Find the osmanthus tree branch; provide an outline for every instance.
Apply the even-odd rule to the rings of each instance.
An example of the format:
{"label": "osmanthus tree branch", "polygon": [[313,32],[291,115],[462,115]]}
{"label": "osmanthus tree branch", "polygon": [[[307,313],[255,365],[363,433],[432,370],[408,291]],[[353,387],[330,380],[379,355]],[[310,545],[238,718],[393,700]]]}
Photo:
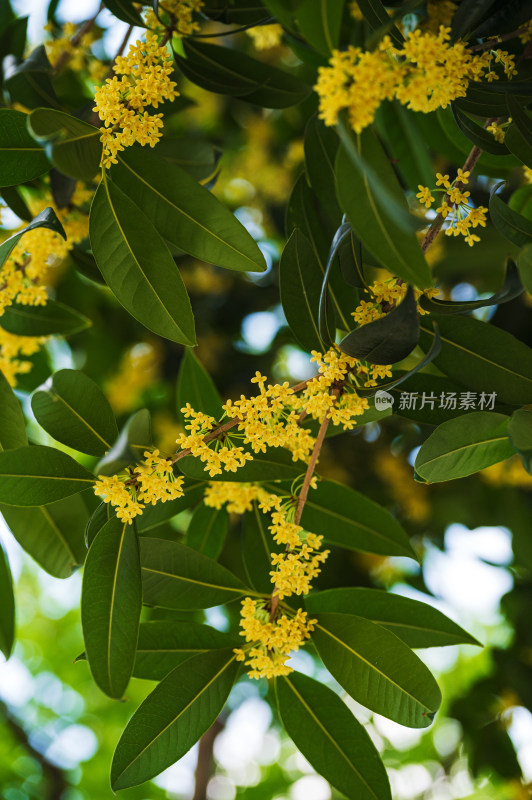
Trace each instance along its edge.
{"label": "osmanthus tree branch", "polygon": [[[104,4],[102,1],[97,11],[92,17],[83,22],[79,29],[70,41],[71,45],[75,47],[79,44],[83,36],[91,29],[100,13],[104,9]],[[54,67],[54,72],[57,73],[63,68],[70,58],[71,54],[70,52],[64,51],[58,59]]]}
{"label": "osmanthus tree branch", "polygon": [[224,727],[224,722],[219,716],[208,730],[202,736],[199,741],[199,746],[197,764],[195,774],[195,788],[192,800],[207,800],[207,788],[209,780],[213,772],[213,752],[215,740]]}

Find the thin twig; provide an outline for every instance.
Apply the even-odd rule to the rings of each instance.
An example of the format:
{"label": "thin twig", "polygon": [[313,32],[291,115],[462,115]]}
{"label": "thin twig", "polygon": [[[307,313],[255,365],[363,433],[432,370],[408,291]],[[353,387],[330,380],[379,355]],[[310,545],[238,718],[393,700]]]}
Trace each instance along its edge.
{"label": "thin twig", "polygon": [[[307,469],[302,487],[299,496],[294,519],[294,524],[299,525],[307,498],[313,476],[325,437],[330,420],[330,408],[326,413],[320,427]],[[340,390],[334,389],[335,400]]]}
{"label": "thin twig", "polygon": [[195,788],[192,800],[206,800],[207,796],[207,786],[212,773],[213,759],[213,750],[215,741],[218,735],[224,729],[224,724],[219,716],[208,730],[204,733],[199,742],[199,746],[196,770],[195,773]]}
{"label": "thin twig", "polygon": [[509,33],[495,37],[476,45],[470,46],[469,49],[471,52],[475,52],[489,48],[502,42],[510,40],[519,36],[527,31],[527,26],[525,25]]}
{"label": "thin twig", "polygon": [[[96,13],[89,19],[84,22],[70,41],[71,45],[74,47],[78,45],[85,34],[91,29],[104,6],[103,2],[102,2]],[[65,51],[60,56],[54,66],[54,73],[58,73],[68,61],[71,56],[70,52]]]}

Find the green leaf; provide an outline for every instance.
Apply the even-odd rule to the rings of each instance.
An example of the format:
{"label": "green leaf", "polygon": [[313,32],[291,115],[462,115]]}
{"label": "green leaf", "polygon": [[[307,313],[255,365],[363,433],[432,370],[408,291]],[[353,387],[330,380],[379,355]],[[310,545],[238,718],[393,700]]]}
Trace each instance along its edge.
{"label": "green leaf", "polygon": [[337,227],[341,218],[341,213],[336,195],[335,186],[334,167],[336,155],[339,145],[339,140],[335,130],[327,126],[315,115],[310,118],[305,130],[304,144],[305,166],[312,189],[320,199],[324,208],[332,223]]}
{"label": "green leaf", "polygon": [[88,521],[85,530],[85,543],[88,549],[90,547],[96,536],[103,527],[115,514],[115,508],[110,504],[102,501],[93,512]]}
{"label": "green leaf", "polygon": [[21,405],[3,373],[0,370],[0,451],[15,449],[26,446],[28,442],[25,427],[25,420]]}
{"label": "green leaf", "polygon": [[31,446],[0,452],[0,503],[16,506],[41,506],[60,500],[90,487],[94,482],[94,476],[66,453],[47,446]]}
{"label": "green leaf", "polygon": [[419,305],[427,311],[442,314],[451,314],[466,313],[475,309],[508,302],[523,293],[524,289],[520,279],[519,273],[514,262],[508,257],[504,283],[500,290],[490,297],[472,301],[463,301],[441,300],[423,295],[419,298]]}
{"label": "green leaf", "polygon": [[33,394],[31,402],[33,412],[40,425],[59,442],[89,455],[101,455],[107,451],[118,436],[118,430],[115,418],[108,400],[95,382],[79,370],[64,369],[57,372]]}
{"label": "green leaf", "polygon": [[520,409],[513,414],[509,422],[507,430],[510,441],[516,452],[520,454],[527,470],[531,473],[532,467],[532,412],[524,409]]}
{"label": "green leaf", "polygon": [[95,473],[109,476],[116,474],[131,464],[143,460],[145,450],[152,449],[153,443],[151,429],[151,415],[148,409],[140,409],[128,418],[111,450],[97,463]]}
{"label": "green leaf", "polygon": [[9,186],[3,188],[0,192],[1,197],[9,208],[22,220],[31,221],[32,215],[27,205],[18,188],[14,186]]}
{"label": "green leaf", "polygon": [[64,229],[52,208],[46,208],[41,212],[22,230],[3,241],[0,245],[0,269],[12,252],[24,234],[39,227],[47,228],[59,234],[66,240],[66,235]]}
{"label": "green leaf", "polygon": [[186,545],[196,551],[216,560],[222,551],[229,526],[228,512],[223,508],[217,509],[201,503],[195,510],[189,524],[186,535]]}
{"label": "green leaf", "polygon": [[532,166],[532,145],[530,144],[516,125],[512,123],[506,131],[505,135],[504,142],[508,149],[522,162],[529,167]]}
{"label": "green leaf", "polygon": [[331,589],[312,593],[305,598],[305,606],[310,615],[320,612],[338,612],[344,614],[354,614],[387,628],[410,647],[422,648],[451,645],[463,643],[479,645],[479,642],[441,612],[429,605],[397,594],[374,589],[356,587],[350,588]]}
{"label": "green leaf", "polygon": [[386,555],[416,557],[404,530],[391,514],[379,505],[363,495],[348,487],[334,481],[322,480],[316,490],[311,491],[305,504],[300,524],[308,530],[324,536],[327,543],[355,550]]}
{"label": "green leaf", "polygon": [[340,342],[339,347],[341,351],[352,357],[365,360],[373,364],[392,364],[400,361],[407,357],[418,344],[419,336],[419,320],[416,301],[413,289],[409,286],[404,299],[385,316],[361,326],[351,332]]}
{"label": "green leaf", "polygon": [[167,161],[183,169],[196,181],[204,181],[214,175],[220,157],[222,153],[209,142],[190,138],[182,138],[176,139],[164,138],[157,143],[157,153]]}
{"label": "green leaf", "polygon": [[211,416],[217,421],[223,416],[222,400],[213,380],[191,350],[187,348],[184,352],[183,358],[180,365],[177,382],[177,414],[180,421],[184,424],[185,418],[180,411],[188,403],[196,410]]}
{"label": "green leaf", "polygon": [[494,412],[479,411],[466,414],[443,423],[431,434],[418,451],[414,467],[417,474],[430,483],[445,481],[467,476],[506,459],[514,453],[507,434],[508,416]]}
{"label": "green leaf", "polygon": [[57,169],[69,177],[86,181],[90,180],[99,170],[102,148],[99,129],[77,118],[58,110],[46,108],[37,108],[27,117],[27,125],[30,134],[44,149],[48,157]]}
{"label": "green leaf", "polygon": [[[381,0],[359,0],[358,4],[360,9],[364,16],[372,31],[378,31],[383,28],[387,29],[390,21],[389,16]],[[397,27],[394,24],[388,32],[395,46],[401,48],[404,43],[404,38]]]}
{"label": "green leaf", "polygon": [[[440,354],[434,359],[434,363],[441,371],[452,379],[479,392],[489,394],[496,393],[497,402],[517,405],[532,402],[532,350],[507,332],[488,323],[461,316],[448,317],[436,316],[440,332],[442,345]],[[435,332],[428,329],[422,319],[420,344],[424,349],[428,349]]]}
{"label": "green leaf", "polygon": [[495,155],[508,155],[509,151],[507,144],[506,136],[504,143],[498,142],[490,132],[476,123],[452,102],[451,106],[456,123],[462,132],[471,142],[482,150]]}
{"label": "green leaf", "polygon": [[[191,456],[187,456],[179,460],[178,467],[185,475],[196,480],[246,482],[273,480],[287,480],[297,477],[305,472],[306,467],[303,462],[294,462],[290,453],[282,448],[271,448],[265,453],[252,453],[253,459],[248,461],[234,472],[226,472],[210,477],[206,471],[204,463],[198,458]],[[244,450],[248,450],[248,446],[244,446]]]}
{"label": "green leaf", "polygon": [[0,327],[9,333],[21,336],[40,336],[57,335],[68,336],[90,327],[92,323],[88,318],[60,302],[48,299],[45,306],[31,306],[14,303],[6,307],[0,319]]}
{"label": "green leaf", "polygon": [[242,641],[239,637],[219,631],[205,624],[170,620],[143,622],[140,626],[135,665],[133,673],[134,677],[160,681],[172,670],[184,661],[198,654],[222,648],[239,647]]}
{"label": "green leaf", "polygon": [[138,541],[134,526],[113,516],[99,531],[89,550],[84,570],[81,599],[81,617],[86,656],[94,679],[101,690],[111,697],[120,698],[124,694],[132,673],[135,659],[142,599],[142,593]]}
{"label": "green leaf", "polygon": [[111,771],[111,786],[114,791],[139,784],[157,775],[183,756],[213,723],[223,707],[238,673],[238,667],[232,649],[222,649],[199,654],[174,669],[163,679],[132,716],[119,741],[113,759]]}
{"label": "green leaf", "polygon": [[169,163],[147,149],[129,148],[119,158],[119,163],[113,167],[111,173],[116,184],[130,197],[134,197],[136,203],[149,218],[162,237],[175,247],[199,259],[234,270],[260,272],[266,269],[265,260],[258,246],[246,229],[226,207],[205,188],[197,183],[187,172],[176,165]]}
{"label": "green leaf", "polygon": [[228,570],[213,560],[180,543],[160,539],[140,537],[140,546],[144,602],[150,605],[181,609],[194,608],[207,608],[237,599],[248,591],[244,584]]}
{"label": "green leaf", "polygon": [[395,167],[409,189],[417,193],[419,184],[430,186],[434,183],[434,175],[428,138],[424,136],[417,120],[417,115],[406,108],[397,101],[383,101],[377,111],[375,121],[379,135],[393,158]]}
{"label": "green leaf", "polygon": [[272,593],[272,582],[269,574],[272,568],[271,563],[271,553],[280,552],[282,548],[273,539],[268,527],[270,521],[268,517],[260,511],[256,502],[253,502],[251,511],[244,513],[242,521],[242,529],[241,550],[245,573],[249,585],[259,592],[266,594]]}
{"label": "green leaf", "polygon": [[47,572],[57,578],[68,578],[76,567],[84,562],[85,556],[84,531],[88,518],[88,511],[81,497],[77,495],[44,506],[23,508],[1,505],[0,510],[14,537],[28,554]]}
{"label": "green leaf", "polygon": [[134,6],[132,0],[105,0],[105,6],[116,18],[136,27],[141,27],[145,28],[146,24],[137,10]]}
{"label": "green leaf", "polygon": [[453,41],[463,37],[467,37],[479,24],[486,13],[493,4],[494,0],[464,0],[453,16],[452,27],[452,33]]}
{"label": "green leaf", "polygon": [[494,225],[505,238],[520,247],[532,242],[532,221],[523,216],[512,209],[497,196],[493,191],[490,198],[489,206],[491,219]]}
{"label": "green leaf", "polygon": [[317,350],[322,351],[323,345],[319,331],[318,319],[319,303],[323,274],[321,266],[309,241],[297,227],[292,233],[282,253],[279,268],[279,282],[282,307],[289,326],[297,341],[306,351]]}
{"label": "green leaf", "polygon": [[183,41],[183,45],[186,58],[176,57],[176,63],[185,76],[194,83],[203,88],[216,93],[232,95],[248,102],[269,108],[284,108],[293,106],[305,99],[311,92],[312,88],[290,73],[278,69],[266,63],[252,58],[234,49],[188,39]]}
{"label": "green leaf", "polygon": [[279,713],[285,729],[303,755],[316,770],[337,789],[348,797],[364,800],[391,800],[390,787],[385,769],[378,752],[363,725],[359,723],[345,704],[332,689],[296,671],[287,676],[277,679],[275,683]]}
{"label": "green leaf", "polygon": [[320,613],[316,615],[317,624],[312,637],[325,666],[351,697],[371,710],[405,726],[416,728],[421,728],[429,726],[441,702],[441,694],[435,679],[420,659],[395,635],[381,626],[358,616],[333,613]]}
{"label": "green leaf", "polygon": [[300,29],[303,35],[311,45],[324,55],[329,56],[338,45],[344,5],[343,0],[331,3],[326,0],[302,0],[297,9],[296,18]]}
{"label": "green leaf", "polygon": [[15,634],[15,601],[13,587],[13,581],[7,557],[0,543],[0,650],[4,655],[7,661],[10,657],[13,646]]}
{"label": "green leaf", "polygon": [[378,261],[392,273],[421,288],[429,286],[431,281],[428,266],[414,232],[405,230],[382,202],[382,198],[377,195],[378,184],[374,177],[384,185],[401,211],[406,214],[407,206],[403,193],[387,157],[375,135],[368,127],[362,134],[353,134],[353,151],[360,157],[360,164],[355,163],[344,143],[339,149],[335,166],[339,202],[349,219],[356,234]]}
{"label": "green leaf", "polygon": [[104,180],[97,189],[92,203],[89,222],[91,243],[95,259],[108,285],[119,301],[133,317],[155,333],[177,343],[191,345],[195,344],[194,320],[188,296],[181,275],[167,246],[149,219],[138,206],[111,181]]}
{"label": "green leaf", "polygon": [[4,75],[4,84],[10,95],[12,102],[18,102],[30,109],[42,106],[58,107],[59,103],[51,82],[50,75],[52,68],[46,55],[45,46],[41,45],[33,50],[27,58],[20,63],[12,56],[7,56],[3,63]]}

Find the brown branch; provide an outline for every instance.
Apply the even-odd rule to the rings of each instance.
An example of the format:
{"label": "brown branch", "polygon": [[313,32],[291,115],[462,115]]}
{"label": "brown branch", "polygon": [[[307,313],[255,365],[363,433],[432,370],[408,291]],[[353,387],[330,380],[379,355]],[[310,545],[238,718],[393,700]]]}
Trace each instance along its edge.
{"label": "brown branch", "polygon": [[490,48],[494,45],[498,45],[502,42],[510,40],[519,36],[527,31],[527,26],[525,25],[509,33],[495,37],[476,45],[470,46],[469,49],[471,52],[475,52]]}
{"label": "brown branch", "polygon": [[[320,454],[330,420],[330,408],[326,413],[320,427],[307,469],[302,487],[299,496],[294,519],[294,523],[299,525],[310,487],[311,482]],[[334,389],[333,393],[336,399],[341,389]]]}
{"label": "brown branch", "polygon": [[195,774],[195,788],[192,800],[207,800],[207,786],[213,771],[213,753],[214,743],[218,735],[224,729],[224,723],[219,716],[208,730],[204,733],[199,742],[199,746],[197,764]]}
{"label": "brown branch", "polygon": [[[104,3],[102,2],[96,13],[89,19],[84,22],[70,41],[70,43],[74,48],[79,44],[83,36],[91,29],[100,13],[104,7]],[[71,57],[71,53],[66,51],[61,54],[61,55],[54,66],[54,73],[58,73],[65,65]]]}

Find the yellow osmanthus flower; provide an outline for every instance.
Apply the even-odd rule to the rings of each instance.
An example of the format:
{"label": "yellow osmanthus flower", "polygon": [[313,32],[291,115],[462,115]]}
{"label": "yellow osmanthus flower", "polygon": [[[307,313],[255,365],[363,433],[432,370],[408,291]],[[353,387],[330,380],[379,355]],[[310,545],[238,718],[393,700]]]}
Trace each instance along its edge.
{"label": "yellow osmanthus flower", "polygon": [[423,22],[423,29],[432,33],[437,34],[441,25],[450,26],[454,16],[458,7],[457,3],[452,0],[428,0],[426,9],[427,17]]}
{"label": "yellow osmanthus flower", "polygon": [[214,428],[216,423],[215,419],[201,412],[196,412],[188,403],[180,410],[188,421],[184,428],[189,432],[180,434],[176,441],[177,445],[183,450],[190,450],[192,455],[199,458],[205,465],[205,471],[212,477],[225,471],[234,472],[252,458],[251,454],[247,452],[241,447],[234,444],[229,434],[225,434],[223,444],[219,437],[206,443],[205,438]]}
{"label": "yellow osmanthus flower", "polygon": [[160,35],[164,33],[167,29],[172,29],[177,35],[184,36],[189,35],[199,30],[200,27],[198,21],[194,19],[194,14],[199,12],[204,5],[203,0],[167,0],[159,3],[158,8],[159,17],[157,17],[151,8],[146,11],[145,18],[146,23],[149,29]]}
{"label": "yellow osmanthus flower", "polygon": [[497,142],[502,143],[504,142],[505,134],[504,128],[496,122],[492,122],[487,126],[486,130],[491,133]]}
{"label": "yellow osmanthus flower", "polygon": [[480,474],[486,481],[492,485],[499,486],[503,485],[510,486],[515,486],[529,490],[532,490],[532,475],[526,471],[520,456],[516,455],[504,461],[493,465],[482,470]]}
{"label": "yellow osmanthus flower", "polygon": [[136,408],[144,390],[153,385],[159,379],[162,355],[162,349],[159,343],[155,340],[151,342],[140,342],[127,349],[122,357],[115,373],[105,386],[105,392],[114,412],[122,413]]}
{"label": "yellow osmanthus flower", "polygon": [[94,109],[104,124],[100,137],[103,147],[102,166],[106,168],[117,162],[116,153],[136,143],[154,147],[162,135],[161,129],[163,125],[162,114],[150,114],[145,108],[150,107],[156,108],[166,100],[174,100],[178,93],[176,89],[177,84],[169,78],[173,70],[172,60],[165,46],[160,46],[156,34],[147,33],[145,42],[137,41],[129,47],[128,55],[117,58],[113,67],[115,75],[96,90]]}
{"label": "yellow osmanthus flower", "polygon": [[270,621],[270,615],[265,606],[265,601],[255,600],[248,597],[242,601],[240,625],[242,629],[241,634],[247,642],[255,644],[252,648],[235,648],[236,660],[243,661],[250,668],[249,677],[256,679],[263,677],[269,678],[290,674],[293,670],[286,663],[291,654],[299,649],[309,637],[316,624],[316,620],[309,620],[306,612],[298,609],[293,617],[283,614]]}
{"label": "yellow osmanthus flower", "polygon": [[264,25],[260,25],[250,28],[246,31],[247,35],[251,37],[254,45],[257,50],[267,50],[278,46],[281,42],[283,33],[283,29],[280,24],[274,23],[275,24]]}
{"label": "yellow osmanthus flower", "polygon": [[411,469],[405,461],[387,451],[377,454],[375,464],[378,473],[382,480],[387,483],[396,502],[406,515],[415,522],[421,523],[429,517],[431,510],[428,493],[428,487],[412,481]]}
{"label": "yellow osmanthus flower", "polygon": [[19,336],[14,334],[9,333],[0,327],[0,370],[4,375],[11,386],[16,386],[17,382],[17,375],[27,374],[32,369],[32,362],[20,357],[35,355],[43,345],[47,341],[48,337]]}
{"label": "yellow osmanthus flower", "polygon": [[402,49],[394,47],[390,38],[385,36],[376,50],[369,52],[350,45],[345,52],[334,51],[327,67],[320,67],[315,88],[320,98],[319,115],[327,125],[335,125],[342,110],[346,110],[353,130],[359,133],[373,121],[376,111],[383,100],[397,99],[409,109],[426,113],[448,106],[450,102],[465,95],[470,81],[484,78],[489,81],[499,78],[495,65],[500,64],[505,75],[510,78],[517,74],[514,55],[499,49],[477,55],[470,52],[464,42],[450,43],[450,29],[441,24],[437,33],[418,28],[407,35]]}
{"label": "yellow osmanthus flower", "polygon": [[[368,287],[366,292],[374,297],[372,301],[362,301],[352,314],[356,322],[360,325],[366,324],[385,315],[385,307],[389,311],[404,298],[408,286],[400,279],[394,277],[387,280],[378,280]],[[439,289],[434,287],[422,291],[414,289],[417,302],[421,296],[434,297],[439,293]],[[420,315],[428,314],[418,303],[417,308]],[[373,374],[372,378],[387,376]],[[374,372],[377,367],[373,367]]]}
{"label": "yellow osmanthus flower", "polygon": [[117,509],[116,515],[120,520],[131,523],[134,517],[142,513],[146,504],[150,503],[154,505],[158,502],[164,502],[183,496],[183,476],[176,477],[173,473],[171,462],[159,456],[159,450],[145,452],[143,462],[132,470],[113,476],[98,476],[98,480],[94,486],[94,493]]}
{"label": "yellow osmanthus flower", "polygon": [[[96,37],[95,31],[88,31],[81,36],[80,40],[76,43],[72,41],[78,31],[78,25],[67,21],[62,27],[59,37],[45,42],[46,54],[53,68],[64,54],[68,54],[68,67],[75,72],[81,72],[87,70],[92,81],[97,84],[103,80],[107,72],[107,66],[94,56],[90,48]],[[54,28],[52,23],[48,23],[44,29],[52,34]]]}
{"label": "yellow osmanthus flower", "polygon": [[446,220],[445,235],[450,236],[456,236],[463,235],[469,246],[481,240],[478,236],[472,233],[471,228],[486,227],[486,216],[488,209],[482,206],[474,207],[470,206],[470,192],[463,189],[469,182],[470,173],[459,168],[455,179],[451,183],[448,175],[436,174],[436,187],[444,187],[431,189],[419,185],[420,192],[416,195],[422,204],[429,208],[435,201],[430,191],[437,193],[444,193],[440,206],[435,210]]}

